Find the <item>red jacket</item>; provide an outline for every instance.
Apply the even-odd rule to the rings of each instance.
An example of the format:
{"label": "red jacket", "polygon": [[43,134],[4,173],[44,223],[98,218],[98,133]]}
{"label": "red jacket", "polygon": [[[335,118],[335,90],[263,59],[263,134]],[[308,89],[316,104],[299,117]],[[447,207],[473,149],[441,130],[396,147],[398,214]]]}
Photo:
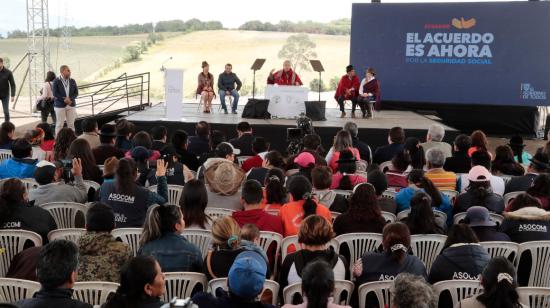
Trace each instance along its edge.
{"label": "red jacket", "polygon": [[282,235],[283,233],[283,227],[281,217],[269,214],[262,209],[255,209],[253,210],[248,210],[233,212],[232,216],[239,225],[241,227],[248,223],[255,224],[260,231],[269,231],[278,233]]}
{"label": "red jacket", "polygon": [[[359,94],[359,89],[360,83],[359,79],[356,74],[350,79],[348,75],[346,74],[341,77],[341,78],[335,93],[335,98],[337,99],[342,96],[346,99],[348,99],[352,97],[357,97]],[[351,91],[351,95],[346,95],[346,90],[348,90],[349,89],[353,89],[353,91]]]}
{"label": "red jacket", "polygon": [[257,167],[262,167],[263,161],[263,160],[259,155],[255,155],[245,160],[242,165],[241,168],[246,172],[250,171],[252,168]]}
{"label": "red jacket", "polygon": [[267,80],[267,84],[288,85],[292,85],[293,87],[297,81],[301,86],[303,84],[299,76],[291,69],[287,72],[284,72],[284,70],[280,70],[269,76]]}

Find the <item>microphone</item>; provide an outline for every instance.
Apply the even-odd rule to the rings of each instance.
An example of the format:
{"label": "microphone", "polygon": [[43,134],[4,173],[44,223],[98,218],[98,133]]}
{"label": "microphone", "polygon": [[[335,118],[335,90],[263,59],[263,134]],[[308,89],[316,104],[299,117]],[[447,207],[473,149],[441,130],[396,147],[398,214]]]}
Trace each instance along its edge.
{"label": "microphone", "polygon": [[164,67],[164,63],[165,64],[170,61],[171,61],[173,57],[170,57],[164,61],[161,66],[161,69],[159,69],[163,72],[167,69]]}

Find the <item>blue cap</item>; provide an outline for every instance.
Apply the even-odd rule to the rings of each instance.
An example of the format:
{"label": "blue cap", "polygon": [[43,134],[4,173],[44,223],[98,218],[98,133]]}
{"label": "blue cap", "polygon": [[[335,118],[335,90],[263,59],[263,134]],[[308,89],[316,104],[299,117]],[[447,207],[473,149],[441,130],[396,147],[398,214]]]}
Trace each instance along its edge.
{"label": "blue cap", "polygon": [[244,251],[237,256],[229,271],[228,278],[228,285],[232,293],[242,298],[249,299],[254,298],[259,294],[260,294],[263,288],[267,271],[267,265],[263,257],[256,252],[250,251]]}

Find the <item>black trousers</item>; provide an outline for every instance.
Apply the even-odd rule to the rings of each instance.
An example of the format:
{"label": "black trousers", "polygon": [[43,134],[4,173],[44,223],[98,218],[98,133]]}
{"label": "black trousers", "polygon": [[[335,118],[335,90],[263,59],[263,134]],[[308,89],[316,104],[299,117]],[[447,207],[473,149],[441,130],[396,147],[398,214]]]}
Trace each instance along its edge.
{"label": "black trousers", "polygon": [[369,117],[372,117],[373,103],[370,99],[369,97],[364,97],[360,96],[358,99],[358,104],[364,116],[365,114]]}
{"label": "black trousers", "polygon": [[[344,102],[346,100],[344,96],[341,96],[337,98],[337,101],[339,105],[341,113],[345,111]],[[352,112],[355,112],[357,104],[358,104],[357,97],[354,97],[349,99],[352,103]]]}

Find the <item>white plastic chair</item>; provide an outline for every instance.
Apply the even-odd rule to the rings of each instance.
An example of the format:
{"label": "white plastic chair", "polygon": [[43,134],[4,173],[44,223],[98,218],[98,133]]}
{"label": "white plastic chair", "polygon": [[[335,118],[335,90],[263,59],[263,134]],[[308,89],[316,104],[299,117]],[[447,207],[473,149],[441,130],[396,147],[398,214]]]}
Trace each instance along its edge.
{"label": "white plastic chair", "polygon": [[252,157],[253,156],[237,156],[237,159],[239,166],[243,166],[241,165],[248,159]]}
{"label": "white plastic chair", "polygon": [[111,293],[116,293],[117,288],[119,287],[119,283],[107,282],[91,281],[89,282],[76,282],[73,287],[73,298],[82,302],[87,303],[93,306],[99,306],[103,304],[107,301],[108,297]]}
{"label": "white plastic chair", "polygon": [[25,184],[27,192],[29,192],[32,190],[36,189],[39,185],[34,178],[23,178],[25,179],[20,179],[23,184]]}
{"label": "white plastic chair", "polygon": [[9,159],[13,157],[12,151],[7,149],[4,149],[0,150],[0,162],[4,160]]}
{"label": "white plastic chair", "polygon": [[516,192],[512,192],[506,193],[503,197],[505,206],[506,206],[514,199],[519,195],[523,193],[525,193],[525,191],[514,191]]}
{"label": "white plastic chair", "polygon": [[84,180],[84,183],[86,186],[87,191],[91,188],[89,187],[93,188],[97,192],[101,186],[100,184],[94,181],[90,180]]}
{"label": "white plastic chair", "polygon": [[[298,238],[297,234],[292,236],[284,237],[281,243],[281,257],[283,261],[286,257],[288,253],[288,249],[291,245],[295,247],[295,251],[301,250],[302,249],[300,243],[298,242]],[[336,239],[332,239],[328,244],[337,254],[339,251],[339,244],[337,240]]]}
{"label": "white plastic chair", "polygon": [[21,300],[26,299],[32,298],[33,294],[38,291],[41,287],[40,283],[33,281],[25,280],[21,279],[5,278],[0,278],[0,303],[14,303]]}
{"label": "white plastic chair", "polygon": [[214,221],[220,218],[227,216],[231,216],[234,211],[236,210],[221,208],[207,207],[205,210],[205,214],[209,216]]}
{"label": "white plastic chair", "polygon": [[352,192],[351,190],[333,190],[336,194],[341,195],[345,197],[346,197],[346,198],[351,196]]}
{"label": "white plastic chair", "polygon": [[165,277],[166,291],[163,296],[162,299],[163,302],[168,302],[174,297],[183,298],[187,298],[191,296],[193,290],[197,284],[200,284],[202,288],[201,291],[206,291],[208,284],[207,279],[205,275],[201,273],[187,272],[168,272],[164,273]]}
{"label": "white plastic chair", "polygon": [[[260,295],[267,290],[270,290],[272,293],[272,304],[276,306],[277,305],[278,295],[280,287],[276,281],[272,280],[266,279],[264,283],[263,289]],[[218,278],[208,281],[208,291],[215,296],[215,292],[218,288],[222,288],[223,290],[228,291],[227,278]]]}
{"label": "white plastic chair", "polygon": [[[183,191],[183,186],[179,185],[175,185],[169,184],[168,187],[168,197],[167,204],[178,205],[182,195]],[[157,185],[153,185],[149,187],[149,190],[153,192],[157,192]]]}
{"label": "white plastic chair", "polygon": [[228,284],[227,282],[228,278],[226,277],[224,278],[217,278],[213,279],[208,282],[208,292],[214,295],[215,297],[216,291],[217,289],[221,288],[225,291],[228,291]]}
{"label": "white plastic chair", "polygon": [[292,304],[292,300],[296,293],[302,295],[302,287],[301,283],[295,283],[285,287],[283,290],[283,303],[286,304]]}
{"label": "white plastic chair", "polygon": [[387,190],[383,192],[381,196],[383,198],[394,200],[395,200],[396,194],[396,192],[395,191]]}
{"label": "white plastic chair", "polygon": [[59,229],[53,230],[48,233],[48,239],[50,242],[55,240],[58,239],[62,239],[70,241],[78,245],[78,241],[82,235],[86,232],[86,229],[78,228],[71,228],[67,229]]}
{"label": "white plastic chair", "polygon": [[517,269],[521,261],[522,256],[525,251],[530,251],[531,255],[531,268],[528,282],[528,286],[533,287],[550,287],[550,271],[547,270],[550,266],[550,241],[535,241],[533,242],[527,242],[519,244],[518,255],[516,259],[516,269]]}
{"label": "white plastic chair", "polygon": [[210,230],[196,229],[184,229],[181,235],[185,237],[188,241],[196,245],[201,252],[203,260],[206,256],[210,247],[212,239],[212,234]]}
{"label": "white plastic chair", "polygon": [[406,209],[397,213],[396,218],[398,222],[399,222],[407,218],[411,211],[410,209]]}
{"label": "white plastic chair", "polygon": [[449,290],[452,300],[452,308],[456,305],[462,300],[477,294],[482,291],[482,286],[478,280],[449,280],[436,283],[433,286],[439,301],[442,292]]}
{"label": "white plastic chair", "polygon": [[448,221],[447,220],[447,214],[439,210],[435,209],[433,209],[434,215],[436,219],[438,218],[444,222]]}
{"label": "white plastic chair", "polygon": [[40,207],[48,211],[53,217],[57,225],[57,228],[62,229],[75,228],[76,215],[80,212],[84,215],[86,214],[88,207],[84,204],[72,202],[52,202],[40,205]]}
{"label": "white plastic chair", "polygon": [[382,242],[382,234],[376,233],[349,233],[340,235],[335,238],[339,245],[337,250],[339,251],[341,246],[345,244],[348,246],[350,254],[350,268],[353,272],[353,263],[366,253],[376,251]]}
{"label": "white plastic chair", "polygon": [[[343,280],[335,280],[335,284],[333,296],[335,303],[341,305],[349,305],[349,304],[351,300],[351,296],[354,289],[354,285],[351,281]],[[346,291],[345,297],[342,301],[342,296],[344,292],[345,291]]]}
{"label": "white plastic chair", "polygon": [[378,307],[391,307],[391,288],[393,285],[393,281],[376,281],[372,282],[361,284],[358,289],[359,299],[359,308],[366,308],[366,298],[369,293],[374,292],[378,301]]}
{"label": "white plastic chair", "polygon": [[387,161],[382,163],[379,165],[380,170],[385,173],[387,171],[391,169],[392,169],[392,165],[391,161]]}
{"label": "white plastic chair", "polygon": [[480,242],[479,244],[486,249],[491,257],[492,258],[500,256],[504,257],[514,263],[518,255],[519,244],[513,242],[503,241],[487,241],[485,242]]}
{"label": "white plastic chair", "polygon": [[332,221],[333,223],[335,219],[340,215],[341,215],[341,213],[333,211],[330,212],[332,217]]}
{"label": "white plastic chair", "polygon": [[504,217],[501,215],[494,213],[489,213],[490,219],[494,221],[499,225],[503,225],[502,224],[504,220]]}
{"label": "white plastic chair", "polygon": [[279,233],[267,231],[260,231],[260,242],[259,246],[267,253],[269,248],[272,244],[273,243],[275,243],[276,247],[275,248],[276,253],[275,256],[275,263],[272,275],[275,277],[277,270],[277,265],[278,255],[279,255],[283,238]]}
{"label": "white plastic chair", "polygon": [[19,230],[0,230],[0,251],[3,253],[0,253],[0,277],[5,277],[10,265],[12,260],[15,255],[23,250],[26,241],[29,240],[33,242],[35,247],[42,246],[42,239],[40,235],[36,233],[31,231],[23,230],[17,229]]}
{"label": "white plastic chair", "polygon": [[141,228],[117,228],[111,231],[112,236],[116,239],[120,239],[124,243],[128,244],[135,257],[140,247],[140,240],[143,229]]}
{"label": "white plastic chair", "polygon": [[455,201],[459,194],[459,192],[458,191],[450,190],[440,190],[440,192],[449,198],[451,206],[452,205],[453,205]]}
{"label": "white plastic chair", "polygon": [[425,265],[428,273],[430,272],[432,264],[443,249],[447,236],[443,235],[435,234],[423,234],[419,235],[411,235],[411,249],[414,255],[421,259]]}
{"label": "white plastic chair", "polygon": [[530,287],[521,287],[516,289],[518,293],[520,298],[520,303],[532,308],[550,308],[550,288]]}
{"label": "white plastic chair", "polygon": [[387,223],[392,223],[396,221],[397,219],[396,215],[392,213],[384,211],[381,211],[381,214],[384,219]]}

